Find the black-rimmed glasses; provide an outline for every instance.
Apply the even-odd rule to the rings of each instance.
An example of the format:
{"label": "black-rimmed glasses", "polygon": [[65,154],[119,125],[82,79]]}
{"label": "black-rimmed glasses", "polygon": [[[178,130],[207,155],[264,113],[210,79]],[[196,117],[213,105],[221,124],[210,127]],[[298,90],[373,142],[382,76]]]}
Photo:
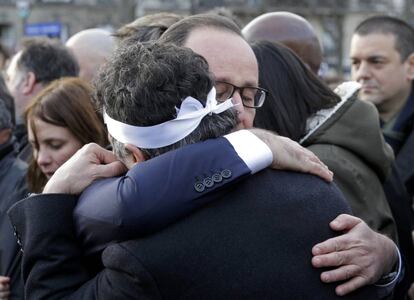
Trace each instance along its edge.
{"label": "black-rimmed glasses", "polygon": [[240,94],[242,100],[243,106],[251,108],[258,108],[262,106],[266,98],[268,91],[262,88],[256,87],[239,87],[227,82],[221,81],[216,81],[215,83],[216,93],[216,97],[218,101],[225,101],[233,96],[234,92],[238,90]]}

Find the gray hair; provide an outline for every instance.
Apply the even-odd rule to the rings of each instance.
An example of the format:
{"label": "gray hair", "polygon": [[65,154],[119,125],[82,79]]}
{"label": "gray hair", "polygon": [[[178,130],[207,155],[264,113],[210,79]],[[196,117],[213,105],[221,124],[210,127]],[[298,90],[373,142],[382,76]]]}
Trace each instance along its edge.
{"label": "gray hair", "polygon": [[[195,130],[190,134],[176,143],[165,147],[153,149],[140,149],[146,159],[149,159],[160,155],[169,151],[177,149],[189,144],[196,143],[211,138],[216,138],[228,133],[233,129],[236,123],[234,114],[232,110],[229,110],[218,115],[206,116]],[[109,138],[113,148],[113,152],[119,159],[124,160],[131,154],[125,147],[125,145],[112,137]]]}
{"label": "gray hair", "polygon": [[168,28],[161,36],[159,40],[164,43],[172,43],[180,46],[184,45],[188,37],[192,31],[199,28],[203,28],[207,27],[214,28],[225,31],[233,33],[239,36],[244,39],[240,27],[230,19],[230,18],[211,13],[210,14],[206,13],[207,14],[199,14],[190,16],[183,19],[175,23]]}
{"label": "gray hair", "polygon": [[25,72],[33,72],[36,78],[36,82],[46,84],[56,79],[64,77],[76,77],[79,72],[79,66],[74,56],[68,48],[60,43],[46,38],[32,38],[24,40],[22,44],[21,55],[17,63],[18,70]]}

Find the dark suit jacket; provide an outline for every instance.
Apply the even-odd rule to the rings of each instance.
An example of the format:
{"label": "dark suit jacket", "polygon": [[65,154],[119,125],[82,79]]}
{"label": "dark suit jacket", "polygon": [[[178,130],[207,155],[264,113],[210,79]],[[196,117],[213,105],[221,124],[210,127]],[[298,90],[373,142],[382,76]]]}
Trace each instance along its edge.
{"label": "dark suit jacket", "polygon": [[[110,246],[104,251],[102,257],[105,269],[91,279],[81,263],[82,252],[75,239],[72,225],[72,211],[77,199],[66,195],[40,195],[23,200],[14,206],[9,213],[23,246],[23,276],[26,283],[26,295],[28,299],[319,299],[335,299],[334,285],[323,284],[320,280],[320,271],[311,266],[311,249],[313,245],[334,236],[327,224],[340,213],[348,213],[349,209],[336,187],[310,175],[266,170],[219,192],[220,200],[212,203],[184,219],[152,235]],[[339,299],[376,299],[375,289],[368,287],[349,297]]]}
{"label": "dark suit jacket", "polygon": [[[402,181],[406,184],[407,189],[411,196],[414,197],[414,187],[409,183],[413,181],[414,175],[414,127],[413,125],[411,125],[411,131],[407,137],[404,143],[395,158],[395,163]],[[414,124],[414,120],[410,123]]]}
{"label": "dark suit jacket", "polygon": [[232,145],[224,138],[217,138],[182,147],[136,165],[127,172],[124,176],[100,180],[90,185],[82,194],[74,211],[74,221],[77,234],[82,242],[85,253],[90,254],[102,250],[110,243],[114,241],[121,241],[134,238],[157,231],[194,210],[216,199],[212,192],[237,181],[251,174],[251,170],[237,154]]}

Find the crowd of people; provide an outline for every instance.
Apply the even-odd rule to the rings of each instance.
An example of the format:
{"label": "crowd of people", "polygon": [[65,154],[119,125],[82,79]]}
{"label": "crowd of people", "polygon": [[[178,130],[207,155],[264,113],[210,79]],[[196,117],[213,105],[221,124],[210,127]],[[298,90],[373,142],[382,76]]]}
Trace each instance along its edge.
{"label": "crowd of people", "polygon": [[97,28],[84,30],[69,38],[66,44],[43,38],[27,39],[9,61],[5,74],[0,83],[0,300],[29,299],[409,299],[414,296],[414,248],[413,244],[414,154],[413,128],[414,124],[414,28],[396,17],[376,16],[366,19],[355,29],[350,48],[352,81],[340,83],[333,91],[317,74],[324,56],[317,35],[308,20],[290,12],[271,12],[259,16],[242,28],[231,16],[217,12],[189,16],[161,13],[144,16],[112,33]]}

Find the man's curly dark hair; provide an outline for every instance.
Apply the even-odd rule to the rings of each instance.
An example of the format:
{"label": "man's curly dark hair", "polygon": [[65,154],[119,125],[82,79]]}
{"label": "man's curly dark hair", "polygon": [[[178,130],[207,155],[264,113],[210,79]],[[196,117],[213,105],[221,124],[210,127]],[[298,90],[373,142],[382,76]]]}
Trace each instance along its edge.
{"label": "man's curly dark hair", "polygon": [[[208,94],[213,85],[206,60],[190,49],[169,44],[163,44],[154,42],[140,43],[125,41],[115,52],[108,62],[101,70],[95,82],[96,93],[95,98],[99,106],[105,108],[106,113],[113,118],[126,124],[141,126],[151,126],[176,118],[176,108],[180,107],[181,103],[188,95],[198,99],[204,106]],[[234,127],[235,119],[232,111],[227,111],[217,115],[206,116],[195,131],[181,141],[173,145],[157,149],[142,149],[147,159],[183,145],[217,137],[226,134]],[[122,158],[125,154],[125,150],[113,139],[114,152]]]}

